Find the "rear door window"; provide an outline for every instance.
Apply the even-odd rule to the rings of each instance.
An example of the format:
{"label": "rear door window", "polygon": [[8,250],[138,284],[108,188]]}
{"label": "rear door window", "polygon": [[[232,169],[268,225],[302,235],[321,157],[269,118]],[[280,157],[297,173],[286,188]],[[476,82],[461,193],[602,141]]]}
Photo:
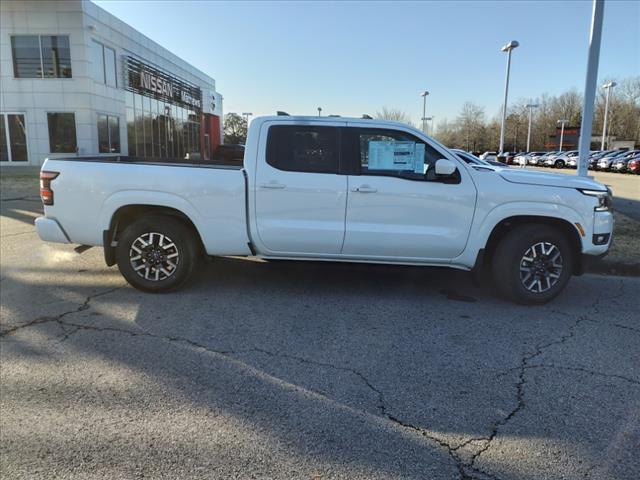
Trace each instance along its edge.
{"label": "rear door window", "polygon": [[267,163],[271,166],[280,170],[298,172],[330,173],[337,174],[339,162],[339,128],[327,126],[277,125],[269,127],[267,143]]}

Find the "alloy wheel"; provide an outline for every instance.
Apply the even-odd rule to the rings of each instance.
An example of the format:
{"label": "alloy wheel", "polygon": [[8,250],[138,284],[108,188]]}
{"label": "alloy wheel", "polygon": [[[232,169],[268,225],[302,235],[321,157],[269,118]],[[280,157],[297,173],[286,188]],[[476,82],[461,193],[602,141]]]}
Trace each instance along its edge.
{"label": "alloy wheel", "polygon": [[175,273],[180,258],[178,249],[175,243],[168,237],[162,233],[154,232],[148,232],[139,236],[132,242],[129,254],[129,260],[132,268],[138,275],[146,280],[155,281],[161,281],[167,279]]}
{"label": "alloy wheel", "polygon": [[551,289],[559,281],[563,268],[563,259],[560,251],[557,246],[549,242],[538,242],[527,249],[520,261],[520,280],[525,289],[533,293],[543,293]]}

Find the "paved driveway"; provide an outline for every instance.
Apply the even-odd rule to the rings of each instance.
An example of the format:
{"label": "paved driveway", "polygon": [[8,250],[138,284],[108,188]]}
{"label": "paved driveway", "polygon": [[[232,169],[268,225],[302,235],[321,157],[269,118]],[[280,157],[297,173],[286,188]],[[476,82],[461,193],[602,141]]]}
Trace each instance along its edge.
{"label": "paved driveway", "polygon": [[204,265],[197,279],[180,294],[144,295],[126,286],[116,269],[105,268],[99,248],[77,255],[70,246],[47,245],[38,240],[30,224],[40,205],[28,199],[2,203],[0,383],[0,473],[3,478],[118,478],[439,479],[638,479],[640,475],[637,453],[640,442],[640,280],[628,278],[589,276],[574,278],[568,291],[550,305],[535,308],[515,307],[472,285],[466,273],[433,269],[220,259]]}

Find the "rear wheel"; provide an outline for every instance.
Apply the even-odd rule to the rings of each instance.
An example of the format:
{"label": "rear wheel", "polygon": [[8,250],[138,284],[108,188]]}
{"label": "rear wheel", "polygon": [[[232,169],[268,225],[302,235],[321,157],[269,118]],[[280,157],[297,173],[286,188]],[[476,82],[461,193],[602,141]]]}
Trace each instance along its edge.
{"label": "rear wheel", "polygon": [[555,168],[564,168],[565,166],[565,162],[562,160],[557,160],[555,163]]}
{"label": "rear wheel", "polygon": [[178,289],[188,280],[194,268],[197,252],[197,245],[193,233],[185,224],[178,220],[167,216],[153,215],[140,218],[127,227],[119,239],[116,251],[117,264],[120,271],[129,284],[142,291],[154,293],[166,292]]}
{"label": "rear wheel", "polygon": [[515,228],[506,235],[497,246],[493,256],[493,272],[494,284],[504,296],[518,303],[525,304],[543,304],[553,299],[565,288],[571,276],[573,269],[573,253],[569,242],[563,233],[546,225],[529,225]]}

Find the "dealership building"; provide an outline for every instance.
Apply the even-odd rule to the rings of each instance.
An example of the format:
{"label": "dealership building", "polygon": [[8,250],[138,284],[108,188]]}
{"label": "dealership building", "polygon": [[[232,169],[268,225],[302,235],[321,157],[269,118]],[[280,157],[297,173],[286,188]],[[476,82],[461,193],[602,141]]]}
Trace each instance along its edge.
{"label": "dealership building", "polygon": [[151,159],[208,159],[222,140],[222,96],[216,91],[213,79],[96,5],[86,0],[46,1],[1,0],[0,5],[0,161],[2,167],[26,165],[37,166],[46,158],[74,155],[111,155],[118,154]]}

